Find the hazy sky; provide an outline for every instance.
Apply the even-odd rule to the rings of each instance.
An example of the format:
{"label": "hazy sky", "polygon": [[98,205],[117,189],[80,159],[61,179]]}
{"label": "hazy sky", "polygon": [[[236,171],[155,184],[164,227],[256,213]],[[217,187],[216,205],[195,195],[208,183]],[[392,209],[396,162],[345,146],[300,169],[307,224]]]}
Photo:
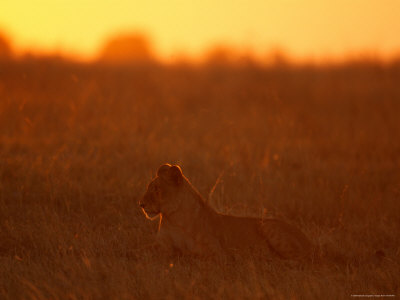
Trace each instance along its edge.
{"label": "hazy sky", "polygon": [[224,42],[236,46],[253,48],[258,53],[265,53],[272,47],[281,47],[296,57],[339,57],[344,54],[363,51],[372,52],[376,51],[384,55],[390,55],[400,51],[400,0],[240,0],[83,0],[0,0],[0,29],[8,35],[18,49],[31,48],[44,51],[69,51],[87,58],[93,57],[107,37],[118,32],[140,30],[146,32],[152,37],[155,47],[163,57],[168,57],[175,52],[185,52],[192,56],[198,54],[212,44]]}

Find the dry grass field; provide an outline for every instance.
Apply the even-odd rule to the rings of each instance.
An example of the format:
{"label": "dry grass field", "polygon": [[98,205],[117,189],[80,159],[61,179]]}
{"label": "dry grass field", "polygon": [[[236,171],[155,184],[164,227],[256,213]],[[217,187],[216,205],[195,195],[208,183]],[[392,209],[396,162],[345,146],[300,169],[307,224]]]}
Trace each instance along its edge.
{"label": "dry grass field", "polygon": [[[121,67],[76,64],[46,59],[33,59],[20,62],[0,62],[0,299],[347,299],[354,295],[400,295],[400,64],[385,65],[374,62],[357,62],[322,67],[285,65],[266,68],[251,66],[234,67],[220,66],[197,67],[156,65]],[[332,253],[323,264],[301,264],[250,253],[229,257],[198,258],[189,256],[169,257],[157,251],[143,248],[154,241],[158,223],[145,219],[137,204],[158,166],[165,162],[180,164],[185,174],[206,198],[220,174],[221,179],[212,196],[212,207],[223,213],[245,216],[276,216],[298,226],[326,253]],[[376,261],[376,250],[384,251],[385,257]]]}

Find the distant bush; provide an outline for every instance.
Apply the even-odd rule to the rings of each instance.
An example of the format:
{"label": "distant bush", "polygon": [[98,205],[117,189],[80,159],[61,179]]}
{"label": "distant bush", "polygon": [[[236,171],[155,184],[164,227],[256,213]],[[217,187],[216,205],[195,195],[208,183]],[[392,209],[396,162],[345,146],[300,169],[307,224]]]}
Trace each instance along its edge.
{"label": "distant bush", "polygon": [[0,60],[6,60],[11,58],[12,56],[12,51],[10,43],[7,37],[0,32]]}
{"label": "distant bush", "polygon": [[233,49],[228,46],[222,45],[217,45],[205,52],[205,63],[208,65],[230,65],[234,64],[237,60],[237,55],[234,51]]}
{"label": "distant bush", "polygon": [[107,42],[105,44],[101,51],[100,56],[100,61],[111,63],[121,64],[126,63],[148,63],[155,60],[151,44],[149,40],[146,36],[142,34],[135,33],[133,34],[124,34],[118,35],[112,38]]}
{"label": "distant bush", "polygon": [[256,65],[260,63],[254,55],[251,49],[233,47],[228,45],[221,44],[217,44],[205,51],[203,58],[203,64],[207,66],[218,67],[231,67],[235,66],[239,67],[247,66],[247,67]]}

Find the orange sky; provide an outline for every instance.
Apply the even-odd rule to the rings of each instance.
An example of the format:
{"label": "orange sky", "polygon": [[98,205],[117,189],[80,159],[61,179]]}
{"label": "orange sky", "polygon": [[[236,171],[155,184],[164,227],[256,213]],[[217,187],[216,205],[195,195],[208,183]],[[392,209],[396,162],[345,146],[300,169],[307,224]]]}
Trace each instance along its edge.
{"label": "orange sky", "polygon": [[400,0],[338,0],[332,1],[310,0],[140,0],[0,0],[0,29],[8,35],[18,50],[29,48],[44,51],[72,52],[84,58],[93,58],[106,38],[114,33],[139,30],[146,32],[151,36],[156,49],[163,58],[169,58],[174,52],[184,52],[194,57],[213,44],[224,42],[234,46],[254,49],[261,57],[270,49],[280,47],[287,50],[291,56],[298,58],[339,58],[348,53],[368,52],[380,54],[387,57],[400,52]]}

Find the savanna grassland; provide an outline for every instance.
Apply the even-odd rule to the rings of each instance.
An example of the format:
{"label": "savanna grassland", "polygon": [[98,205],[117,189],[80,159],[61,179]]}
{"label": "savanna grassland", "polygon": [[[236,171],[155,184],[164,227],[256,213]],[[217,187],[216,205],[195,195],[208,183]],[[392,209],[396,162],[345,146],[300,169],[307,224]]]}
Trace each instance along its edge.
{"label": "savanna grassland", "polygon": [[[19,62],[2,62],[0,66],[0,299],[338,299],[345,299],[355,295],[400,295],[400,65],[395,63],[358,62],[320,67],[283,65],[270,67],[242,66],[216,66],[200,67],[155,65],[117,67],[33,59]],[[214,208],[223,213],[245,216],[276,216],[298,226],[326,253],[335,253],[322,264],[301,264],[249,254],[231,257],[197,258],[188,256],[170,257],[145,246],[153,242],[158,224],[145,219],[137,204],[158,166],[165,162],[180,164],[185,174],[206,198],[219,177],[211,202]]]}

